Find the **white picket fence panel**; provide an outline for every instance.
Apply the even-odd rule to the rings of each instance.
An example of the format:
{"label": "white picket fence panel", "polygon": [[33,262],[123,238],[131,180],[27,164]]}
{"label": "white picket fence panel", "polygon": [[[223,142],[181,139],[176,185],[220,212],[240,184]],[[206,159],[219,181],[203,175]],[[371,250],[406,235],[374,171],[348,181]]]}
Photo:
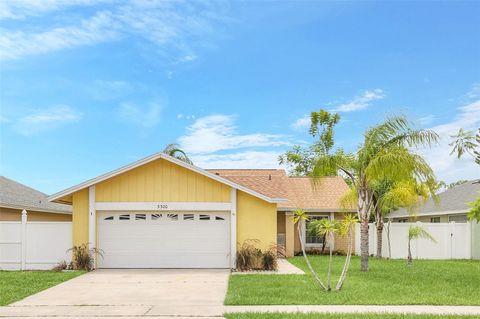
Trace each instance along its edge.
{"label": "white picket fence panel", "polygon": [[[412,225],[421,225],[434,237],[437,242],[435,243],[427,239],[421,238],[413,240],[411,244],[413,258],[420,259],[480,259],[480,224],[472,222],[464,223],[423,223],[417,222]],[[391,258],[397,259],[407,257],[408,249],[408,230],[412,223],[390,223],[390,232]],[[377,248],[377,236],[375,223],[369,224],[369,255],[375,255]],[[383,257],[389,257],[387,233],[387,222],[383,230],[382,247],[382,253]],[[360,225],[357,223],[355,235],[355,251],[358,256],[360,253]]]}
{"label": "white picket fence panel", "polygon": [[68,263],[71,259],[71,253],[66,251],[72,246],[72,222],[28,222],[25,215],[21,222],[8,222],[4,221],[0,222],[0,270],[19,270],[50,269],[64,259]]}

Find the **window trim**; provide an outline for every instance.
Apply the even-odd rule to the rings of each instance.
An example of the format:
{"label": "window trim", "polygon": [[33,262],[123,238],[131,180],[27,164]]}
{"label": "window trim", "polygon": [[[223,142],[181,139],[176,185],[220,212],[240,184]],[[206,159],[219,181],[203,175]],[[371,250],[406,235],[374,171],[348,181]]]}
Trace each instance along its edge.
{"label": "window trim", "polygon": [[[440,223],[441,221],[441,216],[431,216],[430,219],[430,223]],[[439,221],[434,221],[434,220],[438,220]]]}

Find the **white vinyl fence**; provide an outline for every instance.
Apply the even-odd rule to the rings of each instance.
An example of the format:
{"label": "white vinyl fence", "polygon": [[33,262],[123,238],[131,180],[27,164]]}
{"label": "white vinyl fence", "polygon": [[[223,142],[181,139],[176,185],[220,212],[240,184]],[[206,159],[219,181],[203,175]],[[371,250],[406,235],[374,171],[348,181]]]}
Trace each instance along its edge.
{"label": "white vinyl fence", "polygon": [[[413,258],[422,259],[480,259],[480,225],[474,222],[462,223],[457,223],[453,222],[447,223],[391,223],[390,224],[390,234],[391,258],[406,258],[408,250],[408,230],[411,225],[420,225],[430,233],[435,239],[436,244],[428,239],[421,238],[412,240],[412,254]],[[375,223],[369,224],[369,255],[375,255],[377,247],[377,236]],[[389,257],[389,253],[387,233],[388,223],[385,223],[382,241],[382,253],[383,257]],[[360,225],[357,223],[355,235],[355,251],[358,256],[360,253]]]}
{"label": "white vinyl fence", "polygon": [[50,269],[63,259],[68,263],[71,259],[71,254],[67,250],[71,248],[72,238],[72,222],[27,222],[27,213],[23,213],[21,222],[0,221],[0,270],[17,270]]}

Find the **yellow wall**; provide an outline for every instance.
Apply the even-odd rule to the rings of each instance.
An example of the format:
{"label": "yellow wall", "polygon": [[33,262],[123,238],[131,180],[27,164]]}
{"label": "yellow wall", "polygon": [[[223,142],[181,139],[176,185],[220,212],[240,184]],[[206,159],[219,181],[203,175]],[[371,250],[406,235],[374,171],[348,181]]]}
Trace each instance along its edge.
{"label": "yellow wall", "polygon": [[73,245],[77,246],[88,242],[88,234],[89,216],[88,218],[89,211],[88,188],[86,188],[77,192],[73,194],[73,204],[72,225]]}
{"label": "yellow wall", "polygon": [[267,249],[272,243],[276,243],[277,227],[277,205],[269,203],[256,197],[252,196],[241,191],[237,191],[237,244],[240,245],[247,239],[255,239],[260,241],[260,247],[257,248]]}
{"label": "yellow wall", "polygon": [[162,159],[154,161],[104,181],[96,185],[96,201],[101,202],[133,202],[137,201],[144,202],[160,201],[181,202],[230,202],[230,187],[207,177]]}

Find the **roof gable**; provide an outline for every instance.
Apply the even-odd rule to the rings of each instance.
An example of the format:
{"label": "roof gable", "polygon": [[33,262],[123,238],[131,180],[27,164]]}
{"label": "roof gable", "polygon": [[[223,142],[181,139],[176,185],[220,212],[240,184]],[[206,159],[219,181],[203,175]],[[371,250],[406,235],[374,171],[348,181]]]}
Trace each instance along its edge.
{"label": "roof gable", "polygon": [[195,172],[246,193],[271,203],[277,203],[286,201],[286,198],[278,198],[267,196],[254,190],[230,180],[195,166],[187,163],[163,153],[157,153],[117,169],[81,183],[54,194],[49,197],[48,200],[53,201],[60,201],[70,195],[80,190],[91,186],[143,165],[144,165],[158,159],[163,159],[170,162]]}

